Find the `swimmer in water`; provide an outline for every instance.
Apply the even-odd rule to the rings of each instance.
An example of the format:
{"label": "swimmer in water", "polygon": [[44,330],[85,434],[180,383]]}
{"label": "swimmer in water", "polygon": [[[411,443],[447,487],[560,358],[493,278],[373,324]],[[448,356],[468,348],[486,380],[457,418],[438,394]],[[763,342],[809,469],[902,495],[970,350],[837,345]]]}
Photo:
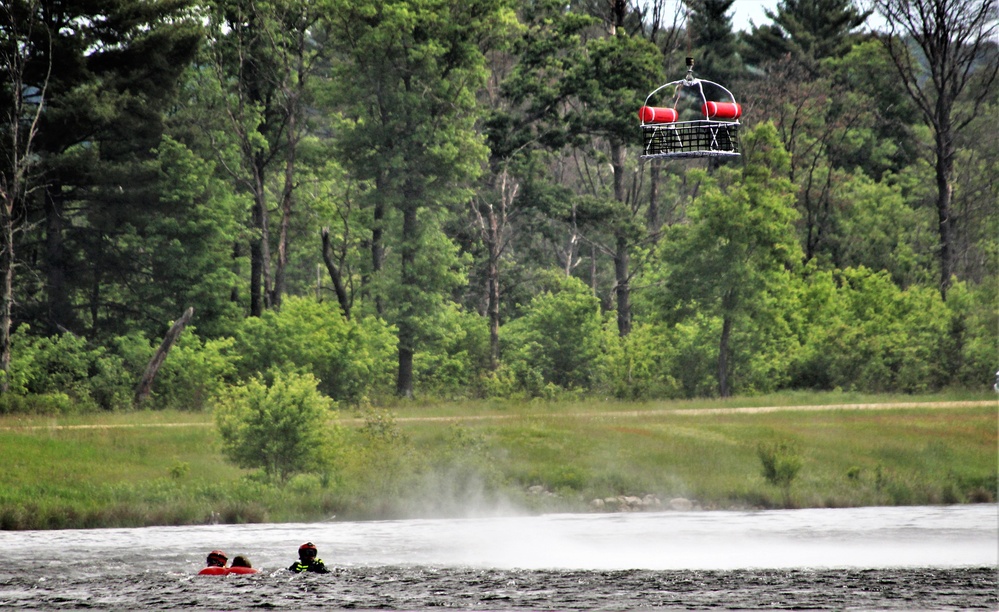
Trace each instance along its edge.
{"label": "swimmer in water", "polygon": [[249,558],[243,555],[238,555],[233,558],[231,565],[228,569],[229,573],[240,574],[247,574],[258,573],[260,570],[253,568]]}
{"label": "swimmer in water", "polygon": [[201,570],[198,574],[207,575],[223,575],[227,573],[226,562],[227,564],[228,559],[225,553],[220,550],[213,550],[208,554],[206,564],[208,566]]}
{"label": "swimmer in water", "polygon": [[322,560],[317,558],[317,548],[313,543],[308,542],[299,547],[299,560],[291,565],[288,570],[298,573],[308,572],[317,573],[329,573],[329,572]]}

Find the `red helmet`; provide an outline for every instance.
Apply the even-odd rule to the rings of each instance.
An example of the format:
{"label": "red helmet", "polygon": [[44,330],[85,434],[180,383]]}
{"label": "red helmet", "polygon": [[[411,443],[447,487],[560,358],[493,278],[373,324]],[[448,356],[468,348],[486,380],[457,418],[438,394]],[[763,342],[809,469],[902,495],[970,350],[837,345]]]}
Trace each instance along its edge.
{"label": "red helmet", "polygon": [[310,542],[306,542],[299,547],[299,558],[313,558],[317,556],[317,548],[314,544]]}
{"label": "red helmet", "polygon": [[212,566],[223,567],[227,564],[228,559],[225,553],[219,550],[214,550],[208,554],[207,559],[207,565],[211,567]]}

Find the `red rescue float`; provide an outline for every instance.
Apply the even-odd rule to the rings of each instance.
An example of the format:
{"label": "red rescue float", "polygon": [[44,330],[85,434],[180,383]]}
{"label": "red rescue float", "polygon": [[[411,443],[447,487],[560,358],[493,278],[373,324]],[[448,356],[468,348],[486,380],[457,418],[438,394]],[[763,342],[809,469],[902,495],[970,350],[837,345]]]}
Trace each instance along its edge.
{"label": "red rescue float", "polygon": [[675,122],[678,118],[678,114],[676,110],[672,108],[642,106],[639,111],[639,116],[642,122],[646,124],[659,124]]}
{"label": "red rescue float", "polygon": [[[642,158],[674,158],[729,157],[739,156],[738,126],[743,109],[728,89],[714,82],[693,77],[693,58],[687,57],[688,73],[684,79],[665,84],[650,93],[639,112],[643,137],[643,149]],[[672,88],[672,107],[655,106],[650,103],[655,95],[668,88]]]}
{"label": "red rescue float", "polygon": [[199,575],[218,575],[241,574],[251,574],[258,573],[260,570],[252,568],[248,558],[242,555],[238,555],[234,558],[231,566],[226,567],[228,560],[227,556],[222,550],[214,550],[207,555],[206,567],[199,571]]}
{"label": "red rescue float", "polygon": [[702,106],[702,111],[708,119],[723,119],[734,120],[741,117],[742,111],[741,105],[737,103],[732,103],[708,101]]}
{"label": "red rescue float", "polygon": [[238,575],[251,574],[257,573],[261,570],[255,568],[241,567],[237,566],[228,568],[216,567],[207,567],[199,571],[199,575],[227,575],[234,574]]}

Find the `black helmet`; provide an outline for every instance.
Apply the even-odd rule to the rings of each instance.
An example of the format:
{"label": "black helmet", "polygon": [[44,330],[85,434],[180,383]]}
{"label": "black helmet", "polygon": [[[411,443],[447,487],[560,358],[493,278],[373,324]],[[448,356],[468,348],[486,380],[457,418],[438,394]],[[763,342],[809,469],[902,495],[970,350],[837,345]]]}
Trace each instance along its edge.
{"label": "black helmet", "polygon": [[207,559],[207,565],[210,566],[224,567],[227,563],[228,559],[225,553],[219,550],[213,550],[208,554]]}

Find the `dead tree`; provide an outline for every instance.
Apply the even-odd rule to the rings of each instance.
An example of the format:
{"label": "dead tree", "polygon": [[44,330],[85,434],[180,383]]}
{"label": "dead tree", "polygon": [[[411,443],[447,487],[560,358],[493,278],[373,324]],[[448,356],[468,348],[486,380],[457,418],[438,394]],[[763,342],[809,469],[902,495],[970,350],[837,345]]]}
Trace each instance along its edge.
{"label": "dead tree", "polygon": [[176,321],[165,336],[161,344],[150,361],[140,381],[135,393],[134,404],[137,408],[148,397],[156,375],[166,358],[168,353],[188,322],[193,318],[194,309],[190,306],[181,318]]}

